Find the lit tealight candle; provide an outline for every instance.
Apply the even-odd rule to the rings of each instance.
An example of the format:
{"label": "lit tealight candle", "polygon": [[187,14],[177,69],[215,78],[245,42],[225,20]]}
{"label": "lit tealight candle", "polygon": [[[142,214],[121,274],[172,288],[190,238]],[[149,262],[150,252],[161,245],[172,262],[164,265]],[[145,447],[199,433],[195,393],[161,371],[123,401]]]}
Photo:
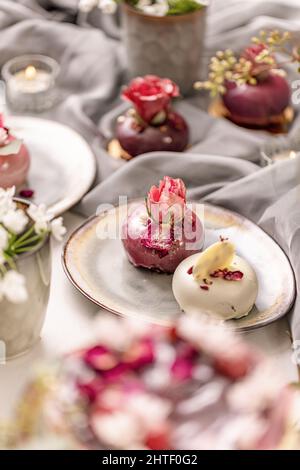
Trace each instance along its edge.
{"label": "lit tealight candle", "polygon": [[11,82],[10,86],[14,87],[20,91],[27,93],[39,93],[44,91],[48,89],[51,83],[51,74],[46,71],[38,69],[31,64],[24,69],[18,72],[11,78]]}
{"label": "lit tealight candle", "polygon": [[297,155],[298,154],[294,151],[286,150],[281,152],[280,152],[274,155],[273,157],[273,161],[282,161],[291,159],[295,159]]}
{"label": "lit tealight candle", "polygon": [[38,111],[49,108],[55,101],[56,96],[55,83],[59,70],[57,62],[51,58],[39,55],[33,55],[14,58],[5,64],[2,71],[6,84],[6,90],[8,102],[14,109],[28,111]]}
{"label": "lit tealight candle", "polygon": [[263,166],[286,161],[294,160],[300,156],[300,134],[299,133],[291,137],[286,137],[280,136],[273,138],[265,143],[261,149],[261,162]]}

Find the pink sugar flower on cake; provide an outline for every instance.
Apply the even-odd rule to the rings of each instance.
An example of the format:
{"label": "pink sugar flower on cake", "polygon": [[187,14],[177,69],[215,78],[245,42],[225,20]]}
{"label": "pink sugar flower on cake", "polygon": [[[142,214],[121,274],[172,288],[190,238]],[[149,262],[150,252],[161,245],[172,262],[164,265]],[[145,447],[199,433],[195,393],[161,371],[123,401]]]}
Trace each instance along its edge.
{"label": "pink sugar flower on cake", "polygon": [[152,186],[144,203],[137,204],[125,220],[122,230],[122,238],[124,247],[130,261],[135,267],[142,267],[161,272],[172,273],[183,259],[201,250],[203,245],[204,237],[204,232],[202,224],[196,213],[187,205],[185,185],[181,179],[174,179],[166,175],[158,186]]}
{"label": "pink sugar flower on cake", "polygon": [[167,78],[163,78],[153,75],[148,75],[133,79],[128,86],[123,89],[122,96],[123,99],[130,102],[132,106],[125,114],[120,116],[117,120],[115,139],[109,146],[108,150],[114,157],[116,142],[118,146],[121,158],[129,159],[141,154],[154,151],[171,151],[180,152],[185,150],[188,144],[189,138],[189,131],[187,123],[180,113],[174,110],[172,106],[172,99],[179,97],[179,89],[176,84]]}

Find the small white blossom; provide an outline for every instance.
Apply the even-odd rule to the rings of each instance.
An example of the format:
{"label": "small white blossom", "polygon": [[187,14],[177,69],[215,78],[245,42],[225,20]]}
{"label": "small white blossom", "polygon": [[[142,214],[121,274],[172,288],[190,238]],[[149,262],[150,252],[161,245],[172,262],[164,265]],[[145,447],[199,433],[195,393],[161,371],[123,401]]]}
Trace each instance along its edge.
{"label": "small white blossom", "polygon": [[79,4],[78,7],[80,11],[87,13],[93,10],[97,5],[98,4],[98,0],[79,0]]}
{"label": "small white blossom", "polygon": [[148,5],[145,5],[139,9],[149,15],[157,16],[161,17],[164,16],[168,13],[169,9],[169,5],[167,0],[156,0],[156,2],[152,4]]}
{"label": "small white blossom", "polygon": [[63,219],[64,218],[60,217],[55,219],[51,222],[51,232],[55,239],[60,242],[64,239],[63,238],[67,231],[63,224]]}
{"label": "small white blossom", "polygon": [[113,14],[115,13],[117,9],[117,5],[115,1],[113,0],[99,0],[98,4],[98,8],[100,8],[101,9],[103,13],[109,14]]}
{"label": "small white blossom", "polygon": [[133,446],[143,441],[145,436],[143,428],[136,417],[133,414],[122,411],[114,411],[116,412],[95,414],[92,418],[92,428],[98,438],[103,441],[108,445],[121,449],[126,449],[130,446]]}
{"label": "small white blossom", "polygon": [[23,232],[27,225],[29,221],[28,217],[26,215],[22,209],[11,209],[3,215],[2,220],[3,223],[7,229],[16,234],[19,234]]}
{"label": "small white blossom", "polygon": [[156,429],[161,426],[162,423],[166,422],[166,420],[171,411],[171,403],[165,399],[160,398],[154,395],[143,393],[144,394],[139,394],[133,398],[128,400],[126,406],[127,411],[131,414],[135,415],[142,424],[144,429],[149,432]]}
{"label": "small white blossom", "polygon": [[[0,225],[0,252],[6,248],[8,243],[8,233],[3,226]],[[1,260],[0,262],[1,264]]]}
{"label": "small white blossom", "polygon": [[[228,393],[227,398],[229,404],[234,410],[252,412],[265,409],[278,397],[279,392],[284,385],[282,378],[279,374],[274,371],[274,366],[272,362],[266,360],[256,367],[254,371],[243,380],[233,385]],[[252,400],[248,400],[250,396]]]}
{"label": "small white blossom", "polygon": [[139,0],[136,5],[136,8],[140,10],[142,10],[146,7],[151,5],[152,3],[152,1],[150,0]]}
{"label": "small white blossom", "polygon": [[5,145],[7,141],[8,135],[8,133],[6,129],[4,128],[0,128],[0,146],[3,145]]}
{"label": "small white blossom", "polygon": [[10,302],[17,303],[21,303],[27,300],[28,296],[25,284],[25,279],[23,275],[13,270],[10,270],[5,274],[3,278],[0,282],[0,297],[6,297]]}
{"label": "small white blossom", "polygon": [[35,222],[34,227],[37,234],[41,234],[49,230],[49,224],[52,218],[52,214],[48,212],[45,204],[41,204],[38,206],[31,204],[28,209],[27,212],[30,218]]}
{"label": "small white blossom", "polygon": [[13,198],[15,194],[15,188],[14,186],[6,190],[2,188],[0,188],[0,221],[2,221],[3,216],[10,210],[14,210],[16,207],[15,201],[14,203]]}

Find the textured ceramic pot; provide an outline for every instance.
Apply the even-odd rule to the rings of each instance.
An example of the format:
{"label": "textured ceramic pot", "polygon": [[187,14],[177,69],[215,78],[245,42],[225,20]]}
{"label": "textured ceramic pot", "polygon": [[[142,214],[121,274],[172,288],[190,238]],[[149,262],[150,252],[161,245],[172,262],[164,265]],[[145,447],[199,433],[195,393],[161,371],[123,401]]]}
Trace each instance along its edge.
{"label": "textured ceramic pot", "polygon": [[192,90],[193,84],[199,77],[203,55],[203,46],[205,30],[206,8],[187,14],[162,17],[146,15],[123,2],[122,7],[123,13],[122,18],[124,42],[127,56],[129,75],[132,77],[153,74],[163,77],[168,77],[178,84],[182,94],[187,94]]}
{"label": "textured ceramic pot", "polygon": [[40,333],[43,326],[49,297],[50,289],[51,265],[50,240],[48,236],[46,239],[31,252],[23,254],[17,258],[16,262],[18,271],[25,277],[28,295],[28,299],[25,303],[15,304],[3,299],[0,303],[0,339],[2,347],[1,349],[5,351],[5,359],[7,360],[18,356],[30,350],[40,338]]}

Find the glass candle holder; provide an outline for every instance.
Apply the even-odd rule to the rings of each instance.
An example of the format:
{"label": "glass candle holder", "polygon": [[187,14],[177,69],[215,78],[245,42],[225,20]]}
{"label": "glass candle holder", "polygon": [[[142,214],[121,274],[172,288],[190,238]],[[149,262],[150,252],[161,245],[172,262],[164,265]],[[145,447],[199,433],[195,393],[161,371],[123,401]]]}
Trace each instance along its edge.
{"label": "glass candle holder", "polygon": [[6,98],[8,106],[15,111],[32,112],[39,112],[48,109],[54,105],[58,96],[56,84],[56,80],[58,76],[60,68],[58,63],[52,58],[42,55],[23,55],[10,60],[2,67],[2,75],[6,83]]}
{"label": "glass candle holder", "polygon": [[262,166],[264,166],[276,163],[293,159],[300,155],[300,130],[297,134],[292,137],[279,136],[275,137],[268,141],[262,146],[260,151],[261,157],[261,162]]}

